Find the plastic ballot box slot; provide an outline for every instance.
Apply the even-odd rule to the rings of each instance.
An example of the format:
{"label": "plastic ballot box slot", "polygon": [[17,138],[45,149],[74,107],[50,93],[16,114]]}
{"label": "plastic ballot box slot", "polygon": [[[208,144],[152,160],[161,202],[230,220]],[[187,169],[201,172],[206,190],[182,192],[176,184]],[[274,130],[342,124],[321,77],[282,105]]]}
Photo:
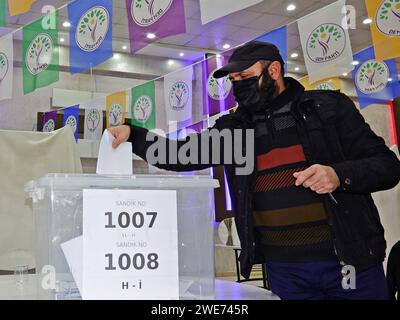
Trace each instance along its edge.
{"label": "plastic ballot box slot", "polygon": [[[35,223],[35,257],[37,273],[42,275],[38,279],[38,289],[40,296],[46,299],[81,299],[82,295],[71,268],[71,261],[68,261],[62,247],[74,240],[83,238],[83,193],[88,193],[92,190],[143,190],[147,196],[163,190],[170,190],[176,197],[177,236],[179,292],[179,299],[212,299],[214,295],[214,206],[213,189],[219,187],[218,181],[207,176],[155,175],[114,176],[80,174],[49,174],[37,180],[29,182],[25,187],[27,194],[32,198]],[[106,207],[104,212],[99,212],[99,218],[106,223],[116,225],[121,224],[129,230],[132,223],[140,227],[144,224],[141,218],[133,220],[133,210],[119,218],[117,214],[113,217],[107,216]],[[136,257],[128,256],[122,260],[123,267],[127,268],[131,265],[144,265],[144,259],[156,260],[155,257],[144,255],[133,261]],[[118,257],[112,257],[107,262],[109,266],[118,267]],[[150,213],[145,217],[147,228],[151,224],[154,214]],[[52,283],[51,271],[55,272],[55,287]],[[86,226],[85,230],[90,234],[90,226]],[[81,239],[74,243],[82,243]],[[148,266],[152,267],[151,260]],[[134,274],[134,270],[129,274]]]}

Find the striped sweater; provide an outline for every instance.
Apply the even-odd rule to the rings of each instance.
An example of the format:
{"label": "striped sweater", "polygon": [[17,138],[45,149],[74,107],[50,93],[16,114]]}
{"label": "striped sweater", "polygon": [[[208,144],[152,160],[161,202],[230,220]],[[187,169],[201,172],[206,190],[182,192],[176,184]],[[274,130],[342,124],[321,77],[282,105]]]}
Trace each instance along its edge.
{"label": "striped sweater", "polygon": [[306,169],[309,165],[305,157],[302,146],[298,138],[296,123],[290,111],[290,102],[269,115],[254,115],[257,157],[257,178],[254,187],[254,213],[255,237],[266,261],[293,262],[325,260],[335,257],[331,235],[321,196],[311,190],[300,186],[296,188],[293,173]]}

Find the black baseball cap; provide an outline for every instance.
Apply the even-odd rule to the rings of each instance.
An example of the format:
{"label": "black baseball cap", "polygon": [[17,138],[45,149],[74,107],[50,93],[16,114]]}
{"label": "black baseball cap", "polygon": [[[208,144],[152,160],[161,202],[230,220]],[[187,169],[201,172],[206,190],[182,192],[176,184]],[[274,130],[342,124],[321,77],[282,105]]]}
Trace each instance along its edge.
{"label": "black baseball cap", "polygon": [[240,72],[247,69],[257,62],[261,60],[275,61],[279,61],[283,67],[284,62],[278,48],[274,44],[266,42],[258,41],[252,41],[237,48],[233,53],[229,60],[228,64],[218,70],[215,71],[213,75],[216,78],[220,78],[226,76],[230,73],[235,72]]}

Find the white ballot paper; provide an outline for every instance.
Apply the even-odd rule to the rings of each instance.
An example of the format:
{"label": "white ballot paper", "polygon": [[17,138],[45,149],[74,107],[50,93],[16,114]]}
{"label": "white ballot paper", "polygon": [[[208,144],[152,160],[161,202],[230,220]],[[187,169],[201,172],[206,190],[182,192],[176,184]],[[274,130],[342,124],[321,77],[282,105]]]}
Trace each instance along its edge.
{"label": "white ballot paper", "polygon": [[101,139],[98,157],[96,173],[99,174],[122,175],[133,175],[132,154],[132,144],[128,142],[121,143],[117,149],[113,149],[112,144],[115,139],[111,133],[107,130],[105,130]]}
{"label": "white ballot paper", "polygon": [[62,249],[69,266],[71,272],[77,286],[80,292],[82,292],[82,287],[83,281],[82,277],[83,257],[82,258],[83,252],[83,235],[78,237],[70,240],[66,242],[61,244]]}

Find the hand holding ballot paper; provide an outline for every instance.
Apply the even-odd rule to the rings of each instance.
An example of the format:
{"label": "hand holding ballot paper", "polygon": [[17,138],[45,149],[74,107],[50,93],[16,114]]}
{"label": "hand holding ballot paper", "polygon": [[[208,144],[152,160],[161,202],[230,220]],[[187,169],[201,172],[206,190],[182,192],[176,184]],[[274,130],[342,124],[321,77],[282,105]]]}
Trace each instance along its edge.
{"label": "hand holding ballot paper", "polygon": [[115,150],[121,143],[128,141],[128,140],[130,136],[130,127],[125,125],[121,126],[108,128],[109,133],[116,139],[114,140],[113,141],[112,146]]}
{"label": "hand holding ballot paper", "polygon": [[[110,132],[113,128],[104,131],[100,146],[97,165],[96,173],[99,174],[126,175],[133,175],[132,156],[132,147],[131,143],[122,141],[121,134],[117,134],[117,138]],[[114,145],[119,146],[115,149]],[[129,139],[129,133],[128,136]]]}

